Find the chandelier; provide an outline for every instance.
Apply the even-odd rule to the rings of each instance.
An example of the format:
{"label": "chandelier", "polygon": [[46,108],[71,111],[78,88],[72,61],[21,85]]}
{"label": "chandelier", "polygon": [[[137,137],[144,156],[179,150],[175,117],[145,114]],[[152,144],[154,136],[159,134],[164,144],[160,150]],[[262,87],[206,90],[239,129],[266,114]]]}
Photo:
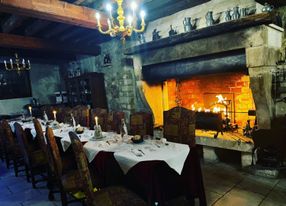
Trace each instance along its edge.
{"label": "chandelier", "polygon": [[[144,16],[145,18],[145,13],[142,9],[140,12],[141,22],[141,28],[137,30],[137,14],[136,16],[137,4],[133,1],[130,5],[130,9],[128,10],[127,17],[124,16],[124,10],[122,5],[124,0],[115,0],[117,3],[117,21],[114,19],[112,11],[113,9],[111,4],[106,4],[106,8],[109,14],[108,20],[107,21],[108,25],[108,29],[105,31],[103,31],[102,26],[100,22],[100,15],[97,11],[96,16],[98,26],[98,30],[103,34],[108,34],[112,37],[114,37],[120,35],[123,40],[124,40],[126,36],[131,36],[133,32],[133,31],[139,33],[143,32],[145,28],[145,23]],[[127,21],[124,20],[126,19]]]}
{"label": "chandelier", "polygon": [[6,60],[4,60],[5,69],[9,71],[13,71],[13,70],[18,72],[19,73],[21,72],[19,71],[24,71],[32,69],[31,68],[30,62],[28,59],[26,64],[25,59],[24,60],[23,58],[21,63],[19,57],[18,59],[18,55],[19,54],[15,53],[15,59],[14,63],[12,59],[9,60],[11,61],[7,64]]}

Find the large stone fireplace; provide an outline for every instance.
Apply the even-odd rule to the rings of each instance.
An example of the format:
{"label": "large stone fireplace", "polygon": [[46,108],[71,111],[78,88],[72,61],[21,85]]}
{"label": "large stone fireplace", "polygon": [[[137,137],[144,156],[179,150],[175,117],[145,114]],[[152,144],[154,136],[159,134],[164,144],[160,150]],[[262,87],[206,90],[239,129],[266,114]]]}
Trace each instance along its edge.
{"label": "large stone fireplace", "polygon": [[[246,19],[242,27],[243,20],[238,21],[238,27],[232,22],[201,29],[195,31],[133,47],[126,50],[126,54],[133,55],[135,72],[137,76],[137,82],[142,97],[150,108],[154,115],[156,125],[163,125],[163,111],[167,110],[179,105],[193,110],[212,113],[221,112],[224,119],[229,117],[231,125],[240,131],[243,137],[242,130],[249,119],[252,128],[256,120],[258,129],[267,129],[271,128],[271,119],[286,113],[283,109],[277,110],[278,106],[272,98],[272,80],[273,72],[277,69],[276,62],[281,58],[280,51],[282,44],[283,29],[275,25],[267,23],[267,14],[261,14],[263,21],[248,24]],[[197,138],[197,143],[212,147],[219,147],[241,151],[246,162],[244,166],[251,163],[252,141],[243,139],[238,141],[237,135],[233,133],[233,137],[229,138],[236,142],[219,144],[220,138],[210,144],[203,139]],[[198,133],[197,137],[203,137],[207,134]],[[227,29],[227,25],[232,27]]]}

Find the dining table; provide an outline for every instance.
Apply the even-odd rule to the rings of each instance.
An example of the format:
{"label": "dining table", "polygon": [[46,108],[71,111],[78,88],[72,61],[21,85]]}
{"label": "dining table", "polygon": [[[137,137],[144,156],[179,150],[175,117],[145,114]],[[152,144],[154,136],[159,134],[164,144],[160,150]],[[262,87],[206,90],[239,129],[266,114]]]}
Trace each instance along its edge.
{"label": "dining table", "polygon": [[[83,144],[84,151],[90,166],[90,171],[96,178],[98,186],[103,187],[119,184],[124,184],[143,198],[151,205],[158,202],[158,205],[163,205],[168,201],[179,196],[184,195],[189,201],[193,202],[195,198],[199,198],[200,205],[206,205],[206,201],[199,157],[196,148],[185,144],[166,141],[164,138],[156,139],[150,136],[145,136],[142,142],[136,143],[132,141],[133,136],[127,134],[122,136],[114,132],[103,132],[99,139],[97,137],[94,130],[87,128],[83,128],[83,132],[77,135]],[[69,132],[76,131],[74,127],[68,124],[60,123],[50,123],[60,148],[63,153],[72,153]],[[27,129],[31,132],[31,136],[35,139],[36,133],[32,121],[20,122],[23,128]],[[45,131],[46,122],[39,120],[42,126],[43,132]],[[9,121],[13,131],[13,124],[17,121]]]}

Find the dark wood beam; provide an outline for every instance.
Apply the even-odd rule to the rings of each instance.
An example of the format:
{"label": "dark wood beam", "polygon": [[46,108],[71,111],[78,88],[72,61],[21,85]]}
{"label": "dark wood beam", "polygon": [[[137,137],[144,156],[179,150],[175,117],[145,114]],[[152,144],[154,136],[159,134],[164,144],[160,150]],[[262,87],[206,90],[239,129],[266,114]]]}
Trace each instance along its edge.
{"label": "dark wood beam", "polygon": [[30,36],[35,34],[50,24],[51,24],[51,22],[44,20],[38,19],[33,22],[33,23],[26,27],[25,31],[25,35]]}
{"label": "dark wood beam", "polygon": [[95,56],[100,54],[100,47],[98,46],[91,47],[87,47],[83,45],[74,45],[69,43],[65,43],[57,41],[52,41],[44,39],[35,38],[9,34],[0,33],[0,47],[9,48],[29,49],[33,50],[44,51],[50,51],[68,53],[80,54],[95,55]]}
{"label": "dark wood beam", "polygon": [[24,21],[28,18],[16,15],[11,15],[8,19],[3,22],[1,26],[2,27],[2,31],[5,33],[9,33],[15,29],[22,25],[23,21]]}
{"label": "dark wood beam", "polygon": [[61,33],[69,28],[71,28],[71,26],[70,25],[62,24],[58,24],[56,25],[43,35],[45,39],[46,38],[48,39],[53,37]]}
{"label": "dark wood beam", "polygon": [[53,21],[87,28],[91,28],[93,29],[97,28],[97,23],[94,15],[98,12],[101,13],[101,23],[103,27],[107,27],[107,17],[102,13],[93,9],[88,8],[65,2],[56,0],[45,0],[47,1],[39,0],[31,0],[27,1],[19,0],[0,0],[0,12],[12,13],[20,15]]}
{"label": "dark wood beam", "polygon": [[276,13],[261,13],[239,19],[226,22],[212,26],[207,27],[180,34],[170,37],[163,38],[155,41],[147,42],[147,43],[128,48],[125,50],[125,54],[128,55],[149,51],[161,48],[173,46],[174,45],[192,41],[198,39],[206,38],[212,36],[235,31],[242,29],[251,27],[264,24],[276,23],[277,19]]}
{"label": "dark wood beam", "polygon": [[70,39],[75,36],[79,36],[80,33],[84,33],[84,29],[82,28],[75,28],[73,29],[69,32],[63,35],[58,39],[61,41],[68,41],[66,40]]}

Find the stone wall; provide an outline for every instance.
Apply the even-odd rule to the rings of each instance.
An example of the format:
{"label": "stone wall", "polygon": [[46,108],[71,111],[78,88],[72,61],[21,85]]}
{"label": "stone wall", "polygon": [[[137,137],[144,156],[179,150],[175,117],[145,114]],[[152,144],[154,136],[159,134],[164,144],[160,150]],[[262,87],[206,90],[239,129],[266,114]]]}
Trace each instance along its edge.
{"label": "stone wall", "polygon": [[[130,41],[126,41],[125,44],[118,39],[114,39],[101,45],[102,52],[101,55],[95,57],[89,56],[79,56],[76,62],[72,62],[68,65],[68,69],[72,69],[80,66],[82,72],[86,73],[89,72],[97,72],[104,73],[106,93],[107,97],[109,111],[121,111],[125,112],[127,122],[131,112],[139,111],[146,111],[146,107],[142,104],[140,99],[140,95],[138,95],[137,83],[138,79],[136,78],[133,66],[133,59],[124,55],[124,51],[125,47],[129,47],[133,43]],[[104,65],[104,55],[109,54],[111,61],[111,65]]]}
{"label": "stone wall", "polygon": [[24,105],[31,103],[31,99],[34,98],[39,99],[40,104],[48,104],[55,103],[54,92],[60,90],[60,81],[59,68],[57,65],[39,64],[32,64],[32,68],[30,72],[30,76],[32,93],[32,97],[28,98],[22,98],[12,99],[0,100],[0,114],[15,114],[20,113]]}

